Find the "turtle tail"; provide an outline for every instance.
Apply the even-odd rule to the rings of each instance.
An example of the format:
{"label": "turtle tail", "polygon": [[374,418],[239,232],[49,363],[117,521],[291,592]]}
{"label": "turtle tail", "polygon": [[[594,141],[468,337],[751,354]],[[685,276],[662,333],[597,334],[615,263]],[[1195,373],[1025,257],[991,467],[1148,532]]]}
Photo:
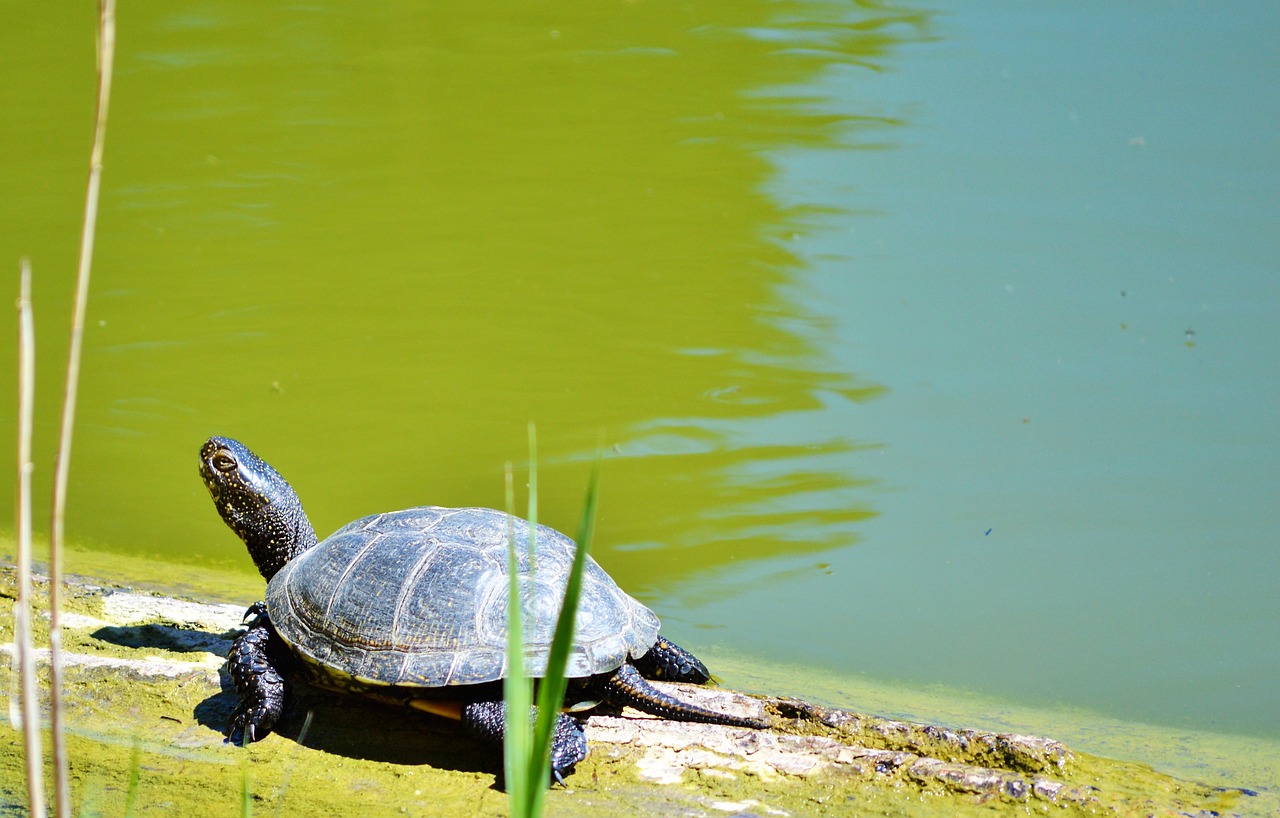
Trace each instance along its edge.
{"label": "turtle tail", "polygon": [[679,700],[652,685],[634,666],[625,663],[612,673],[597,678],[598,695],[604,700],[616,706],[628,706],[657,717],[683,721],[697,722],[755,729],[765,729],[769,723],[762,719],[726,714]]}

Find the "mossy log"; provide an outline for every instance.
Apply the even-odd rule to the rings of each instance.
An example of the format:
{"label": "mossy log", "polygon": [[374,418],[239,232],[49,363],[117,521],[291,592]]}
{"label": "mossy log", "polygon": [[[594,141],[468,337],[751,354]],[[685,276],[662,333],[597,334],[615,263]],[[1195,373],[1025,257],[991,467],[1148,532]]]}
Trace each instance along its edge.
{"label": "mossy log", "polygon": [[[70,760],[78,809],[104,815],[121,814],[121,796],[135,775],[142,814],[239,815],[242,788],[247,787],[256,809],[294,815],[393,815],[506,814],[506,805],[497,776],[498,759],[446,720],[348,695],[300,688],[276,733],[245,749],[224,743],[223,731],[237,699],[222,664],[245,610],[241,605],[211,604],[81,582],[72,586],[63,617]],[[1264,806],[1256,794],[1175,780],[1142,766],[1075,753],[1053,739],[908,723],[818,705],[798,699],[676,684],[676,694],[715,709],[768,718],[773,727],[763,731],[666,721],[629,711],[592,714],[586,724],[592,753],[547,801],[550,815],[977,815],[1005,809],[1071,815],[1253,815]],[[0,773],[0,801],[25,804],[20,730],[8,730]],[[11,617],[5,615],[3,650],[12,654]],[[12,604],[11,574],[0,593]]]}

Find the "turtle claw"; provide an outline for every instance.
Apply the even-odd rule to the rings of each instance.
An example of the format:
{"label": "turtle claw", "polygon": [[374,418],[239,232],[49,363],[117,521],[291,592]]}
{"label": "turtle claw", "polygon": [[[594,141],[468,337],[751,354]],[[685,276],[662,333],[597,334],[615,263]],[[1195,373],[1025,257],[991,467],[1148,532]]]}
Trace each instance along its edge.
{"label": "turtle claw", "polygon": [[565,786],[563,775],[571,772],[575,765],[586,757],[588,749],[585,733],[581,724],[574,718],[566,714],[559,714],[552,737],[550,767],[552,776],[561,786]]}
{"label": "turtle claw", "polygon": [[228,659],[228,670],[241,701],[233,712],[227,728],[227,737],[231,741],[238,731],[241,735],[241,744],[246,745],[266,736],[282,715],[286,693],[286,682],[273,660],[273,644],[279,640],[270,627],[264,603],[256,603],[245,615],[255,617],[248,630],[234,641]]}
{"label": "turtle claw", "polygon": [[267,615],[267,607],[265,601],[258,601],[249,606],[244,613],[241,624],[251,626],[258,624],[258,621]]}
{"label": "turtle claw", "polygon": [[[260,721],[266,713],[259,712],[257,721],[252,717],[249,708],[243,704],[233,711],[225,733],[227,743],[240,746],[245,746],[255,742],[266,735],[270,730],[270,726],[266,725],[259,736],[259,729]],[[237,734],[241,740],[236,740]]]}
{"label": "turtle claw", "polygon": [[[280,716],[283,709],[282,691],[273,685],[267,684],[245,697],[240,705],[232,714],[227,727],[226,736],[229,743],[246,746],[263,738],[271,731]],[[238,733],[240,741],[235,740]]]}

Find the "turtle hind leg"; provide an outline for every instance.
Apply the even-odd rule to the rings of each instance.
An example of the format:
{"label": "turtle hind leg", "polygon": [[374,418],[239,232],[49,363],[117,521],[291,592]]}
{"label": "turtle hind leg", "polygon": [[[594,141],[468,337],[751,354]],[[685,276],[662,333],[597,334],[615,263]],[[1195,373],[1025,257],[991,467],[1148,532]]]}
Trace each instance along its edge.
{"label": "turtle hind leg", "polygon": [[261,739],[275,726],[283,712],[286,695],[286,682],[280,671],[280,653],[284,645],[272,627],[264,609],[255,604],[245,615],[251,618],[248,630],[234,640],[228,659],[228,670],[240,698],[240,703],[233,712],[227,730],[228,739],[233,740],[238,733],[243,744]]}
{"label": "turtle hind leg", "polygon": [[705,665],[693,654],[665,638],[659,633],[653,646],[641,657],[632,660],[632,664],[645,678],[699,684],[704,684],[711,680],[711,674]]}
{"label": "turtle hind leg", "polygon": [[[564,784],[563,776],[571,772],[574,766],[585,758],[588,749],[585,734],[581,725],[571,716],[560,713],[553,729],[551,748],[551,774],[559,783]],[[506,723],[506,707],[503,701],[481,701],[466,704],[462,709],[461,720],[465,729],[483,741],[502,747]]]}
{"label": "turtle hind leg", "polygon": [[631,664],[623,664],[613,673],[596,677],[595,685],[599,695],[606,701],[616,706],[629,706],[651,715],[674,720],[706,723],[757,729],[768,728],[768,721],[761,719],[725,714],[679,700],[656,688]]}

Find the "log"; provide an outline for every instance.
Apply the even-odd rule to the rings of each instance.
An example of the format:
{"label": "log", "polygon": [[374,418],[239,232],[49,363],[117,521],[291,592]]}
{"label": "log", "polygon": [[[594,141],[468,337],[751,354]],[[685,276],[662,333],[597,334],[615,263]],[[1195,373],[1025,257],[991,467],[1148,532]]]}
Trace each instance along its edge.
{"label": "log", "polygon": [[[247,748],[227,745],[222,734],[237,699],[222,664],[240,628],[245,606],[202,602],[80,580],[70,587],[63,622],[71,765],[78,804],[111,803],[135,776],[140,800],[164,814],[227,814],[244,794],[280,814],[343,815],[358,806],[362,815],[506,813],[493,752],[471,741],[450,721],[352,696],[299,687],[277,732]],[[1210,787],[1167,777],[1142,766],[1075,753],[1054,739],[900,721],[819,705],[797,697],[751,694],[714,687],[667,685],[673,694],[718,710],[769,719],[770,730],[754,730],[663,720],[632,711],[591,713],[585,724],[592,752],[547,802],[550,814],[606,816],[644,813],[722,815],[898,814],[927,805],[939,815],[987,814],[996,805],[1066,814],[1250,815],[1273,807],[1269,794]],[[11,733],[0,769],[0,798],[24,804],[20,734]],[[11,630],[0,650],[12,654]],[[13,593],[0,589],[11,605]]]}

